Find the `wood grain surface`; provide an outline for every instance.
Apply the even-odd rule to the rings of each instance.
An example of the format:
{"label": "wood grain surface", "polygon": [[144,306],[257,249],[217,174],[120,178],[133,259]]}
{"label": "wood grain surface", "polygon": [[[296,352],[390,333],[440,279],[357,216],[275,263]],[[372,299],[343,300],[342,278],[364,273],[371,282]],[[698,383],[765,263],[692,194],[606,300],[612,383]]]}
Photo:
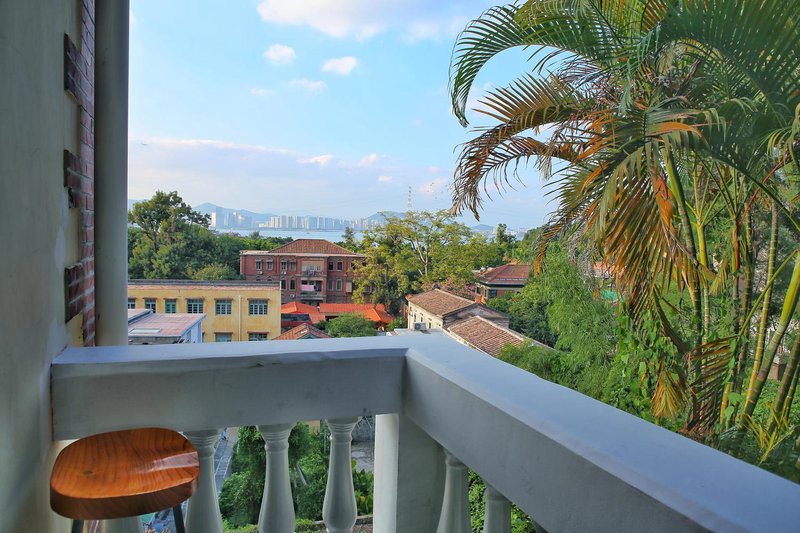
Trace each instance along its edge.
{"label": "wood grain surface", "polygon": [[105,433],[83,438],[67,446],[58,456],[53,468],[50,485],[51,506],[57,513],[73,519],[94,520],[134,516],[170,508],[189,498],[195,490],[200,469],[197,452],[187,439],[175,431],[159,428],[146,428]]}

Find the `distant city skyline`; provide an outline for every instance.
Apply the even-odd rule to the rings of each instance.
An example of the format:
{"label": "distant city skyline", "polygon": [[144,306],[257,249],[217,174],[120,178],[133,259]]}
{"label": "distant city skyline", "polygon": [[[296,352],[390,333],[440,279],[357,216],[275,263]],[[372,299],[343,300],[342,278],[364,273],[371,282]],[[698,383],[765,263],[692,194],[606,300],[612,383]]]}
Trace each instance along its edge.
{"label": "distant city skyline", "polygon": [[[496,3],[488,0],[443,1],[432,4],[421,0],[340,0],[333,2],[267,0],[226,3],[224,10],[211,0],[161,2],[131,0],[129,164],[129,198],[148,198],[157,190],[176,190],[192,205],[207,201],[257,212],[279,208],[286,215],[318,214],[345,219],[352,212],[405,211],[410,186],[415,210],[449,209],[456,148],[472,136],[452,116],[447,88],[449,60],[455,37],[468,21]],[[531,227],[541,225],[549,210],[537,169],[519,169],[525,183],[486,202],[480,222]],[[491,60],[476,85],[485,89],[510,83],[526,66],[526,51],[516,49]],[[474,111],[469,115],[476,127],[487,123]],[[474,93],[469,107],[480,106]],[[476,224],[468,213],[462,221]]]}

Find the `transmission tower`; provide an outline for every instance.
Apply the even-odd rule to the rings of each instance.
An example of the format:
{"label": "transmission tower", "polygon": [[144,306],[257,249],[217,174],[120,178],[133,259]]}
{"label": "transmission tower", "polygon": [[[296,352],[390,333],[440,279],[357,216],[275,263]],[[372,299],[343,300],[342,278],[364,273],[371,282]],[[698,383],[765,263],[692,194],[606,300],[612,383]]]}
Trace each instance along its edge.
{"label": "transmission tower", "polygon": [[413,211],[412,206],[412,190],[411,186],[409,186],[408,191],[407,211],[407,212],[411,212]]}

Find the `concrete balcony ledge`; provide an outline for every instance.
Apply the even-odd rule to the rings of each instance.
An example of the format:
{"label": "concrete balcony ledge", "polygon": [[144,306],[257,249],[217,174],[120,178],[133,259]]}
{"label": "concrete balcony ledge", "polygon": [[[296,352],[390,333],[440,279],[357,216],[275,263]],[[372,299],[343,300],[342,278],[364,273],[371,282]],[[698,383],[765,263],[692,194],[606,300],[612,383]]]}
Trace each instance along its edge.
{"label": "concrete balcony ledge", "polygon": [[560,386],[551,383],[434,333],[419,336],[187,345],[68,349],[52,365],[53,422],[55,439],[66,439],[109,430],[147,426],[164,426],[186,431],[244,425],[274,425],[312,419],[377,415],[375,532],[434,532],[442,505],[446,449],[549,531],[797,531],[800,526],[800,486]]}

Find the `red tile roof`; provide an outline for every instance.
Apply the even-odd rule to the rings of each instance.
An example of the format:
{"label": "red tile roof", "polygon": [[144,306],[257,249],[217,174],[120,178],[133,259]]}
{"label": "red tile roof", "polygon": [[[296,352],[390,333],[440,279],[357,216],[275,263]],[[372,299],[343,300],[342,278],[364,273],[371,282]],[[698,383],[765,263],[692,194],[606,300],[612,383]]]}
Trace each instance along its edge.
{"label": "red tile roof", "polygon": [[308,314],[313,324],[315,324],[325,319],[325,317],[316,307],[298,302],[292,302],[281,305],[281,314]]}
{"label": "red tile roof", "polygon": [[306,324],[302,324],[283,333],[272,340],[292,340],[312,338],[332,338],[323,331],[311,325]]}
{"label": "red tile roof", "polygon": [[475,302],[447,292],[440,289],[435,289],[424,293],[408,296],[408,301],[438,316],[443,316],[459,310],[474,304]]}
{"label": "red tile roof", "polygon": [[318,310],[327,317],[331,317],[346,314],[359,314],[372,321],[387,324],[394,320],[394,316],[388,313],[383,304],[356,304],[348,303],[344,304],[336,303],[321,303]]}
{"label": "red tile roof", "polygon": [[525,285],[529,277],[531,268],[531,264],[506,264],[487,270],[477,275],[478,282],[495,285]]}
{"label": "red tile roof", "polygon": [[298,239],[286,244],[268,251],[260,250],[244,250],[239,253],[242,255],[253,255],[274,254],[283,255],[296,254],[303,255],[346,256],[363,257],[362,255],[354,252],[323,239]]}
{"label": "red tile roof", "polygon": [[474,316],[455,322],[449,327],[448,331],[468,344],[495,357],[499,355],[502,348],[508,344],[518,345],[529,339],[520,334],[496,324],[479,316]]}

